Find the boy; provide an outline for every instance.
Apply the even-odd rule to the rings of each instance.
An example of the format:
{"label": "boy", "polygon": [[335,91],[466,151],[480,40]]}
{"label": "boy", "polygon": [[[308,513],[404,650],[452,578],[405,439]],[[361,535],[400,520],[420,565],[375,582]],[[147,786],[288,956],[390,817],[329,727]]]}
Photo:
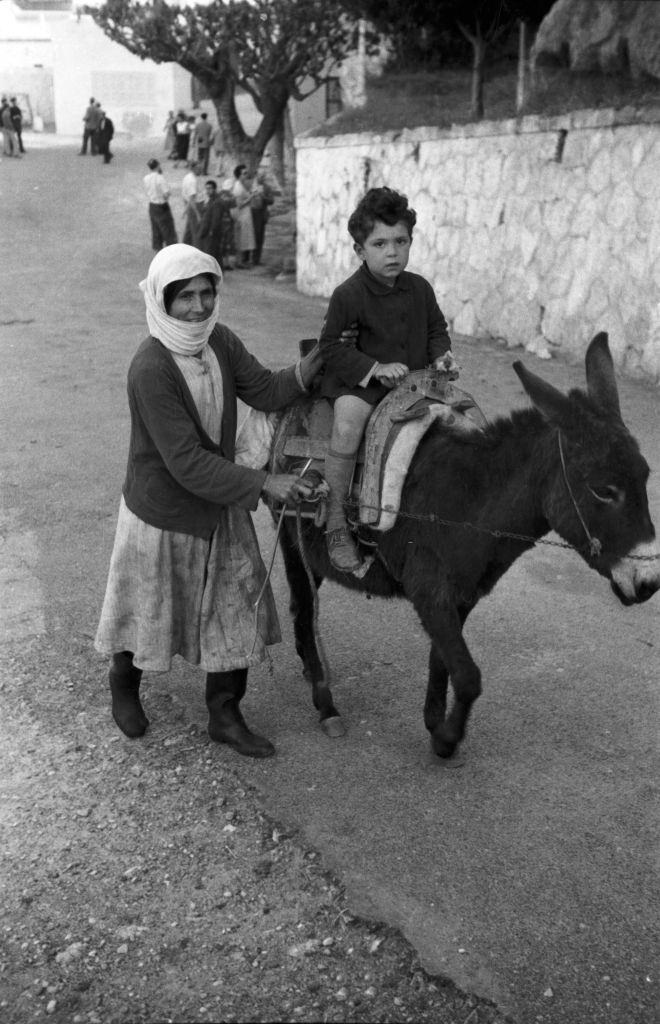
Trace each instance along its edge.
{"label": "boy", "polygon": [[330,562],[339,571],[354,572],[363,564],[345,519],[344,505],[362,435],[375,405],[411,371],[432,365],[437,368],[456,369],[446,322],[439,308],[431,285],[419,275],[406,272],[416,215],[405,197],[388,187],[370,188],[348,220],[348,229],[354,241],[354,249],[363,265],[333,292],[321,333],[320,347],[325,366],[321,387],[322,395],[334,400],[334,420],[331,440],[325,463],[325,476],[330,488],[326,531]]}

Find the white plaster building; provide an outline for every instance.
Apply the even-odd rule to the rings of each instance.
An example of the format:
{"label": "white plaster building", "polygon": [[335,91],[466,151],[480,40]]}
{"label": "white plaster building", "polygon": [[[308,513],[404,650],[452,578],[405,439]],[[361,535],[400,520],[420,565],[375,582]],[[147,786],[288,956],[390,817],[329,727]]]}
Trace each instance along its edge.
{"label": "white plaster building", "polygon": [[[176,63],[157,64],[149,60],[142,60],[108,38],[89,15],[81,14],[73,0],[1,0],[0,5],[0,91],[5,95],[15,95],[26,116],[26,125],[57,132],[61,135],[76,135],[82,132],[82,115],[91,95],[100,101],[114,122],[116,131],[144,137],[160,135],[169,110],[192,110],[195,104],[192,76]],[[297,135],[319,124],[346,104],[358,106],[363,99],[360,86],[364,78],[363,55],[357,54],[347,60],[335,79],[300,103],[291,102],[290,116],[293,133]],[[252,135],[261,118],[250,98],[243,93],[236,96],[236,106],[246,131]],[[203,100],[200,105],[214,118],[213,103]]]}
{"label": "white plaster building", "polygon": [[99,100],[113,119],[117,131],[140,135],[160,134],[168,110],[191,107],[191,76],[176,64],[159,64],[141,60],[107,37],[88,15],[78,15],[71,0],[8,0],[0,4],[0,90],[16,95],[29,120],[35,118],[35,127],[43,127],[63,135],[76,135],[82,132],[82,115],[91,95]]}

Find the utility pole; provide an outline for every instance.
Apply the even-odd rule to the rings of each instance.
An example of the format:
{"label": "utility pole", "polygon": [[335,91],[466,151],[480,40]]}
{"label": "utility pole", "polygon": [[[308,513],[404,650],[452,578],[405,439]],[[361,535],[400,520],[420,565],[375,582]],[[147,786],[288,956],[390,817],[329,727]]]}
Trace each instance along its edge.
{"label": "utility pole", "polygon": [[519,116],[524,108],[525,98],[526,72],[527,61],[526,59],[527,39],[527,27],[525,21],[521,19],[518,24],[519,26],[519,39],[516,94],[516,112]]}

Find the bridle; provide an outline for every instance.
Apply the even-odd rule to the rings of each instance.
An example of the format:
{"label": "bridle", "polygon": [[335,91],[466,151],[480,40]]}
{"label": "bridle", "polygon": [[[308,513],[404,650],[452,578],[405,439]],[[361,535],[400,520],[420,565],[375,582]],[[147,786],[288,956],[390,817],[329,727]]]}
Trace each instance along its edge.
{"label": "bridle", "polygon": [[562,439],[561,430],[557,430],[557,435],[560,458],[564,481],[575,510],[587,538],[589,546],[589,550],[591,558],[597,558],[601,556],[602,552],[602,544],[598,538],[593,536],[590,532],[586,522],[581,512],[575,497],[568,478],[564,453],[562,443]]}

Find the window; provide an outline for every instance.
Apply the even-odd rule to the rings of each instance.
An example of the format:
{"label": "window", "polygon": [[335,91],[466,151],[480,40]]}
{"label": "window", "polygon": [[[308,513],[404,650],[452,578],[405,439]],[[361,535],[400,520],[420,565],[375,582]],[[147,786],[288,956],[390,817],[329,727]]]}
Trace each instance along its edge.
{"label": "window", "polygon": [[338,77],[332,77],[327,80],[326,87],[326,118],[329,118],[339,113],[343,110],[343,99],[340,81]]}

